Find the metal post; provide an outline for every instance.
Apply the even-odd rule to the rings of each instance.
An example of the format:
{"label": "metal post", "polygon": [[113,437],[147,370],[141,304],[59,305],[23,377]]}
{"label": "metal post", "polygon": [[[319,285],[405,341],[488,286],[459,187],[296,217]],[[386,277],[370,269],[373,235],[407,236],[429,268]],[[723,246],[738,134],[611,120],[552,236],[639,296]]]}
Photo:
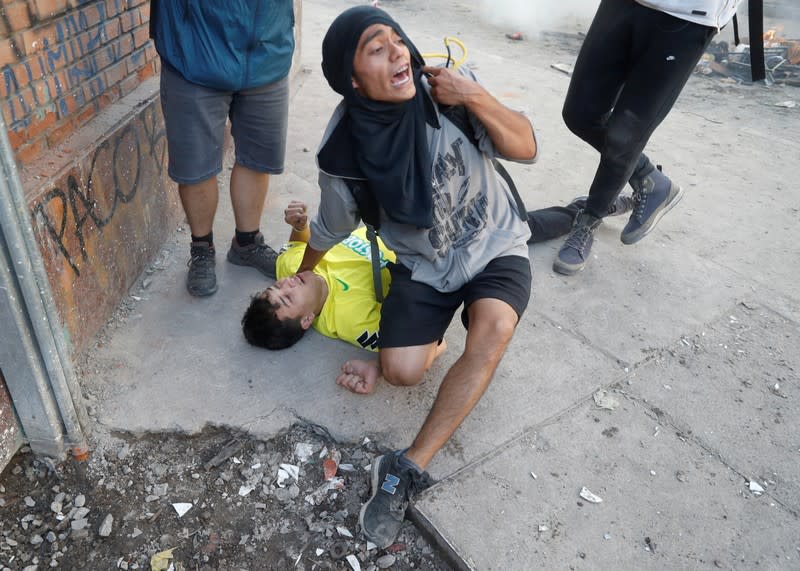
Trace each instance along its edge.
{"label": "metal post", "polygon": [[[64,432],[65,440],[75,456],[84,458],[88,450],[82,426],[85,422],[85,412],[79,387],[72,366],[70,355],[31,223],[30,216],[4,122],[0,116],[0,245],[4,251],[2,256],[9,264],[3,276],[6,287],[11,288],[6,293],[13,307],[9,312],[21,335],[20,342],[27,352],[29,375],[35,379],[33,386],[23,387],[24,392],[20,395],[19,384],[11,380],[15,372],[4,368],[3,372],[19,414],[18,398],[28,405],[31,398],[41,399],[41,409],[49,414],[56,410]],[[52,418],[24,418],[19,416],[26,434],[50,431],[39,431],[35,423],[52,424]],[[52,455],[53,448],[31,439],[32,449]],[[7,344],[5,333],[0,340],[0,344]]]}

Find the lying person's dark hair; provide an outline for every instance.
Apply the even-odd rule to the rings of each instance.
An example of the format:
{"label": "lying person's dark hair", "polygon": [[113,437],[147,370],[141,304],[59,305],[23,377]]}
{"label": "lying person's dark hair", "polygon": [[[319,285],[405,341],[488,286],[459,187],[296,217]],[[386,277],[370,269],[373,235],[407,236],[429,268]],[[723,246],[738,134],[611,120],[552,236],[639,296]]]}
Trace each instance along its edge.
{"label": "lying person's dark hair", "polygon": [[302,327],[300,318],[280,320],[276,314],[276,309],[280,306],[265,297],[254,296],[242,319],[242,326],[244,335],[247,341],[252,345],[272,350],[278,350],[290,347],[302,338],[306,330]]}

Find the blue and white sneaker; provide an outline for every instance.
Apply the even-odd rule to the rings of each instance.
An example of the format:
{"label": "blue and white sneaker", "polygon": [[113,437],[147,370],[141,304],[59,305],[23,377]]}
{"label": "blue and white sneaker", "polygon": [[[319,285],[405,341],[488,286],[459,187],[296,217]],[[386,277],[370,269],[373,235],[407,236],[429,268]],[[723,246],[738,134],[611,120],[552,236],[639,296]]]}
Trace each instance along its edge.
{"label": "blue and white sneaker", "polygon": [[683,195],[683,191],[680,186],[674,183],[660,171],[660,166],[638,181],[631,180],[631,185],[634,189],[633,194],[634,208],[629,220],[621,234],[621,242],[627,245],[636,243],[649,233],[663,216],[679,202]]}
{"label": "blue and white sneaker", "polygon": [[359,522],[364,535],[380,549],[388,548],[395,540],[400,531],[409,502],[415,494],[431,486],[434,482],[426,471],[421,472],[411,466],[402,465],[400,451],[376,457],[373,462],[371,484],[372,496],[361,508]]}

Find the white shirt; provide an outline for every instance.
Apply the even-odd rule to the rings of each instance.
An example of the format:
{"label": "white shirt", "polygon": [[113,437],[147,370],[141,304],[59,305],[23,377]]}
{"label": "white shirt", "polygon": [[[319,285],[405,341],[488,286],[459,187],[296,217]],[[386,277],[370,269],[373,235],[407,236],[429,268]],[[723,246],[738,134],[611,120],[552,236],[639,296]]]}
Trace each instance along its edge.
{"label": "white shirt", "polygon": [[636,0],[639,4],[668,14],[681,19],[714,28],[718,30],[728,23],[733,17],[741,0]]}

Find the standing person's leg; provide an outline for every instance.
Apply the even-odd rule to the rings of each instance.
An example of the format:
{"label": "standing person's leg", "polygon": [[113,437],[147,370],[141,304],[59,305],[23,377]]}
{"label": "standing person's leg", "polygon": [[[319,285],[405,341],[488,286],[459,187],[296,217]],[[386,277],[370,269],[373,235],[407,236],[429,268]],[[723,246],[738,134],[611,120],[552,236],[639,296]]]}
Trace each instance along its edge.
{"label": "standing person's leg", "polygon": [[178,183],[180,198],[192,233],[191,257],[187,279],[187,289],[194,296],[205,296],[213,294],[217,289],[215,271],[213,235],[213,223],[218,202],[218,190],[216,176],[222,169],[224,129],[232,94],[207,88],[187,81],[167,65],[162,65],[160,91],[162,108],[166,127],[169,159],[168,172],[171,178]]}
{"label": "standing person's leg", "polygon": [[637,43],[644,45],[643,54],[631,72],[610,120],[607,141],[609,155],[618,157],[626,166],[620,177],[606,182],[609,186],[629,179],[634,189],[634,210],[621,236],[622,243],[629,244],[637,242],[653,229],[655,225],[682,197],[682,189],[647,161],[644,167],[637,161],[654,131],[669,113],[716,31],[712,28],[684,21],[663,13],[644,8],[652,22],[637,30]]}
{"label": "standing person's leg", "polygon": [[[635,55],[631,49],[633,41],[634,12],[638,6],[633,0],[601,0],[576,62],[562,112],[563,119],[570,130],[601,153],[607,137],[608,120],[624,85]],[[566,240],[560,249],[553,266],[554,271],[570,275],[583,268],[591,246],[594,231],[600,224],[605,210],[594,211],[588,210],[579,215]]]}
{"label": "standing person's leg", "polygon": [[562,111],[562,117],[567,128],[597,150],[601,150],[606,138],[606,123],[625,81],[631,62],[632,25],[630,14],[635,3],[631,0],[602,0],[584,40],[575,64]]}
{"label": "standing person's leg", "polygon": [[[657,171],[642,152],[653,131],[668,113],[714,32],[711,28],[693,24],[636,4],[635,11],[636,24],[631,48],[637,55],[606,125],[606,136],[601,149],[601,160],[591,186],[585,212],[579,219],[575,229],[565,243],[554,265],[554,271],[569,275],[583,268],[590,252],[594,232],[602,215],[616,199],[625,183],[630,180],[635,191],[634,212],[623,234],[623,241],[629,244],[643,237],[666,211],[680,199],[680,189]],[[642,200],[642,186],[649,186],[650,201]],[[626,236],[630,234],[635,236],[629,242]]]}
{"label": "standing person's leg", "polygon": [[275,278],[274,271],[277,253],[266,244],[260,230],[260,223],[268,188],[270,175],[283,173],[285,155],[288,114],[288,77],[271,84],[239,92],[234,95],[230,113],[232,133],[236,151],[236,161],[231,175],[230,192],[236,226],[236,232],[226,259],[237,265],[252,266],[270,278]]}
{"label": "standing person's leg", "polygon": [[376,458],[372,469],[372,497],[362,508],[359,519],[366,536],[380,547],[389,546],[398,533],[409,501],[414,494],[430,485],[430,478],[424,470],[430,461],[457,429],[485,392],[503,355],[529,299],[531,284],[530,264],[527,258],[511,256],[493,260],[486,268],[459,292],[466,307],[461,317],[468,330],[465,350],[445,376],[431,410],[410,448]]}

